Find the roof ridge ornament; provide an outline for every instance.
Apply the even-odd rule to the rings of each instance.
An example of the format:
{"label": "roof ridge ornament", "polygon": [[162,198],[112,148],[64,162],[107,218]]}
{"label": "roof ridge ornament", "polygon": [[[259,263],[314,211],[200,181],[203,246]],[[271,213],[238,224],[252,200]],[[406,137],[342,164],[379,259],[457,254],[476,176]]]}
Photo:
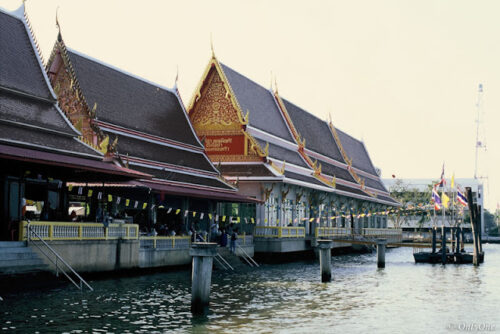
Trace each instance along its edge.
{"label": "roof ridge ornament", "polygon": [[211,50],[212,58],[215,59],[216,59],[213,43],[213,37],[211,32],[210,35],[210,42]]}
{"label": "roof ridge ornament", "polygon": [[174,89],[177,90],[178,85],[179,69],[178,64],[176,70],[176,75],[174,83]]}
{"label": "roof ridge ornament", "polygon": [[58,30],[58,32],[57,41],[61,41],[62,39],[61,29],[58,18],[58,14],[59,6],[57,6],[56,11],[56,26]]}

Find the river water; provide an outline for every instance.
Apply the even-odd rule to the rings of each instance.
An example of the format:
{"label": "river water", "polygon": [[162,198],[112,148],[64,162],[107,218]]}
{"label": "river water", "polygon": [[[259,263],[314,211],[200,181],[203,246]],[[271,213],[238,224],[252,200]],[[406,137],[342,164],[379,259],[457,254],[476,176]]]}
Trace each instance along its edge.
{"label": "river water", "polygon": [[215,271],[213,276],[210,311],[206,316],[192,317],[190,310],[190,272],[186,270],[133,277],[91,281],[94,292],[80,292],[70,285],[55,289],[6,295],[0,303],[0,332],[54,333],[160,333],[164,332],[263,333],[447,333],[455,331],[500,332],[500,245],[485,245],[485,263],[478,268],[468,265],[434,265],[414,263],[411,248],[390,249],[386,253],[386,269],[376,269],[376,254],[336,256],[332,258],[333,282],[320,283],[319,264],[313,261],[266,265],[258,269],[235,273]]}

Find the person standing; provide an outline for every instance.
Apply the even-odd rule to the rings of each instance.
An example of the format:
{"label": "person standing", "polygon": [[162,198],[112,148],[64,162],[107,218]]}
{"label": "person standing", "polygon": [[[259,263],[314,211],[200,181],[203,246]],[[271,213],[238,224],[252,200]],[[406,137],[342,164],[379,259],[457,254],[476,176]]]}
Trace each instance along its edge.
{"label": "person standing", "polygon": [[237,237],[237,233],[236,230],[232,230],[234,231],[231,233],[230,247],[230,251],[234,254],[235,254],[236,244]]}
{"label": "person standing", "polygon": [[224,228],[222,231],[222,232],[220,240],[220,246],[223,247],[227,247],[228,236]]}

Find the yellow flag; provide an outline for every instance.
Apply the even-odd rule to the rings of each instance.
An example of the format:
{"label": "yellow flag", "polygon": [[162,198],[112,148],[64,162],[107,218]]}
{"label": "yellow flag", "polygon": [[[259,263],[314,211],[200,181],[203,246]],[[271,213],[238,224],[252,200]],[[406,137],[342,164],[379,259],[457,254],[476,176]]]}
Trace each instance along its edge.
{"label": "yellow flag", "polygon": [[143,209],[146,209],[147,205],[147,203],[146,201],[143,205]]}
{"label": "yellow flag", "polygon": [[112,202],[112,195],[110,194],[108,194],[108,202]]}
{"label": "yellow flag", "polygon": [[447,196],[445,192],[443,192],[441,196],[442,205],[446,208],[450,207],[449,206],[449,202],[450,198]]}
{"label": "yellow flag", "polygon": [[237,217],[237,223],[240,223],[240,217]]}
{"label": "yellow flag", "polygon": [[90,189],[88,191],[88,197],[92,197],[93,191],[94,190]]}
{"label": "yellow flag", "polygon": [[177,216],[179,214],[181,210],[179,209],[177,209],[175,213]]}
{"label": "yellow flag", "polygon": [[130,203],[130,199],[126,199],[125,204],[127,207],[128,207]]}
{"label": "yellow flag", "polygon": [[212,218],[212,214],[210,213],[208,214],[210,221]]}
{"label": "yellow flag", "polygon": [[223,222],[225,222],[226,218],[225,214],[222,219]]}
{"label": "yellow flag", "polygon": [[454,172],[451,179],[451,188],[453,189],[455,185],[454,176]]}

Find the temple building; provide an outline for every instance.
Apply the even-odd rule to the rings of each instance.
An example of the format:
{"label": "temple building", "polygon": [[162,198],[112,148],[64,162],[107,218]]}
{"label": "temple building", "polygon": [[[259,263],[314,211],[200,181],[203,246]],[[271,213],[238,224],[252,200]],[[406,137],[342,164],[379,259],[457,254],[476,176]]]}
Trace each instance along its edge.
{"label": "temple building", "polygon": [[[301,236],[305,238],[322,236],[326,228],[341,228],[348,229],[347,233],[361,233],[364,228],[387,228],[386,210],[400,204],[391,198],[369,156],[363,143],[334,127],[332,122],[325,122],[280,96],[276,87],[274,91],[263,87],[223,64],[213,54],[188,107],[189,117],[198,136],[205,144],[207,154],[214,164],[220,165],[224,177],[237,183],[240,194],[260,199],[265,203],[256,207],[256,237]],[[269,242],[260,245],[256,241],[256,251],[283,251],[283,246],[277,250],[269,247]],[[296,244],[287,251],[301,251],[307,246]]]}
{"label": "temple building", "polygon": [[[128,187],[114,187],[114,197],[132,199],[146,189],[151,194],[148,204],[147,217],[137,223],[150,228],[156,224],[165,224],[168,230],[183,234],[193,225],[205,231],[209,231],[210,223],[219,215],[232,216],[226,209],[234,203],[247,203],[253,207],[258,200],[238,195],[235,187],[224,180],[219,171],[205,154],[204,147],[195,133],[176,87],[166,88],[106,64],[67,47],[60,32],[47,65],[47,72],[58,97],[62,109],[74,125],[81,127],[83,140],[90,146],[97,147],[106,158],[117,160],[123,165],[140,172],[153,175],[151,180],[146,179],[134,182]],[[123,200],[120,209],[125,205]]]}
{"label": "temple building", "polygon": [[46,76],[38,49],[23,7],[15,12],[9,13],[0,10],[0,62],[1,66],[0,85],[0,187],[1,191],[0,212],[0,240],[18,240],[19,226],[20,221],[25,218],[42,218],[46,220],[65,220],[68,216],[68,195],[67,182],[122,182],[140,178],[151,178],[148,174],[132,170],[104,161],[102,155],[93,148],[80,140],[81,132],[71,124],[60,109],[55,95]]}

